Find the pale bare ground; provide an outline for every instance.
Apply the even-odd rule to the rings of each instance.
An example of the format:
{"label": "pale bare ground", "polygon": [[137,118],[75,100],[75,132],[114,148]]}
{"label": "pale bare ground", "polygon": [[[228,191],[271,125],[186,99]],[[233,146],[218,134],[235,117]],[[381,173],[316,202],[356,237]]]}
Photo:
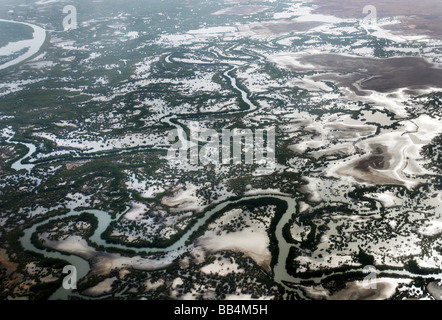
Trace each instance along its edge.
{"label": "pale bare ground", "polygon": [[442,38],[442,24],[439,22],[442,15],[442,1],[438,0],[422,0],[418,1],[412,0],[372,0],[368,1],[364,0],[314,0],[312,1],[320,7],[316,11],[323,14],[328,14],[342,18],[350,18],[363,19],[368,15],[363,13],[363,8],[367,5],[372,5],[376,7],[378,17],[399,17],[402,24],[389,26],[388,29],[393,30],[406,35],[425,35],[436,38]]}
{"label": "pale bare ground", "polygon": [[394,294],[398,286],[403,283],[408,284],[412,281],[408,279],[380,278],[382,279],[378,279],[363,281],[356,281],[348,283],[345,288],[331,295],[328,290],[324,289],[322,286],[314,287],[302,287],[303,289],[310,298],[320,300],[385,300],[391,298]]}
{"label": "pale bare ground", "polygon": [[117,277],[113,277],[104,280],[96,285],[96,286],[86,289],[83,293],[86,295],[94,297],[100,296],[106,294],[111,293],[113,289],[112,288],[113,283],[117,280]]}
{"label": "pale bare ground", "polygon": [[67,163],[66,165],[66,169],[69,170],[74,169],[78,167],[80,167],[89,162],[90,161],[76,161],[78,162]]}
{"label": "pale bare ground", "polygon": [[267,271],[270,272],[271,254],[269,250],[270,240],[267,233],[266,228],[264,223],[253,219],[246,219],[248,227],[240,231],[230,232],[223,230],[222,226],[227,225],[243,212],[239,209],[235,209],[226,213],[211,224],[203,236],[197,239],[196,243],[197,247],[209,252],[218,252],[225,251],[242,252],[253,260]]}
{"label": "pale bare ground", "polygon": [[200,200],[197,195],[198,187],[190,183],[185,186],[180,186],[175,189],[173,196],[168,197],[168,196],[163,197],[161,201],[163,205],[170,207],[172,212],[194,211],[201,212],[206,208],[200,204]]}
{"label": "pale bare ground", "polygon": [[279,36],[292,33],[293,32],[298,33],[307,31],[324,24],[321,22],[308,21],[306,22],[299,22],[291,20],[273,20],[275,21],[258,22],[245,25],[237,25],[239,31],[245,34],[251,33],[252,34],[263,37],[275,36]]}
{"label": "pale bare ground", "polygon": [[[355,144],[359,148],[366,151],[366,155],[362,157],[356,155],[346,164],[339,163],[328,172],[332,175],[340,177],[345,176],[352,177],[358,181],[373,184],[395,184],[404,185],[410,190],[420,183],[420,177],[429,174],[435,174],[424,167],[425,161],[420,153],[423,146],[428,144],[442,131],[441,126],[441,121],[424,115],[411,122],[403,121],[400,129],[392,132],[386,131],[377,136]],[[410,179],[409,176],[415,177]]]}
{"label": "pale bare ground", "polygon": [[152,282],[151,279],[149,279],[144,282],[145,291],[153,291],[164,285],[165,283],[163,279],[160,279],[155,282]]}
{"label": "pale bare ground", "polygon": [[221,260],[217,259],[212,263],[201,268],[200,271],[205,274],[209,275],[214,274],[222,276],[225,276],[232,273],[244,273],[244,269],[240,268],[239,269],[239,265],[235,263],[235,261],[232,262],[231,260],[223,257]]}
{"label": "pale bare ground", "polygon": [[240,6],[231,7],[223,9],[222,9],[212,14],[215,15],[249,15],[259,13],[268,9],[270,8],[266,6],[256,5],[244,5]]}
{"label": "pale bare ground", "polygon": [[228,251],[241,252],[253,259],[256,263],[268,271],[270,271],[271,254],[269,250],[268,251],[269,241],[267,235],[262,233],[254,232],[247,231],[237,232],[227,234],[217,237],[218,236],[208,237],[203,237],[198,240],[198,244],[212,252]]}
{"label": "pale bare ground", "polygon": [[159,260],[139,257],[141,256],[129,257],[125,257],[120,254],[112,253],[101,253],[97,251],[87,243],[87,241],[78,236],[70,236],[65,239],[60,241],[45,240],[44,242],[47,247],[63,252],[77,255],[91,262],[91,275],[108,275],[111,271],[127,269],[148,270],[148,271],[162,269],[168,266],[173,262],[169,259]]}
{"label": "pale bare ground", "polygon": [[[365,282],[358,282],[360,281],[352,282],[347,284],[346,288],[334,294],[327,299],[330,300],[384,300],[390,298],[395,292],[398,286],[401,281],[396,279],[379,279]],[[411,280],[404,280],[403,282],[407,283],[411,283]]]}

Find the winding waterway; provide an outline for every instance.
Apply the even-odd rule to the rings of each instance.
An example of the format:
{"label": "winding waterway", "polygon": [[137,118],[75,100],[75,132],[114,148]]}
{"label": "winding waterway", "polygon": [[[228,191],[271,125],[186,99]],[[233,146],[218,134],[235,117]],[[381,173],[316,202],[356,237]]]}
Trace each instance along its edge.
{"label": "winding waterway", "polygon": [[[98,219],[98,226],[94,233],[89,240],[95,244],[107,248],[114,248],[133,251],[137,253],[151,254],[154,253],[172,253],[174,257],[178,257],[189,249],[186,243],[194,233],[207,224],[207,221],[214,215],[225,209],[228,205],[237,204],[244,201],[265,198],[273,198],[287,202],[288,208],[278,224],[275,232],[280,251],[277,264],[274,269],[275,280],[282,284],[284,281],[289,282],[296,282],[297,280],[289,275],[286,270],[285,266],[291,246],[286,241],[283,236],[283,228],[296,212],[296,200],[289,197],[270,195],[260,195],[258,196],[245,197],[234,201],[227,201],[219,204],[212,209],[208,211],[177,241],[168,247],[164,248],[134,248],[119,244],[109,244],[100,237],[113,221],[119,220],[125,213],[124,211],[113,220],[110,214],[99,210],[88,210],[80,211],[72,210],[68,213],[62,216],[54,217],[34,225],[30,228],[25,230],[23,237],[19,240],[24,249],[40,254],[48,258],[53,258],[63,260],[76,267],[78,279],[82,279],[88,274],[91,269],[88,261],[76,255],[63,253],[51,250],[45,250],[37,248],[31,241],[32,236],[38,228],[55,220],[77,216],[83,213],[93,214]],[[52,295],[51,299],[67,299],[72,291],[61,288]]]}
{"label": "winding waterway", "polygon": [[[252,197],[246,197],[236,201],[227,201],[219,204],[210,210],[177,241],[166,248],[134,248],[119,244],[109,244],[100,237],[109,226],[113,220],[109,214],[103,211],[93,210],[77,211],[73,209],[68,213],[62,216],[57,216],[41,222],[24,231],[24,235],[20,240],[21,244],[25,250],[31,251],[42,255],[48,258],[53,258],[63,260],[76,267],[78,280],[87,276],[91,269],[89,262],[77,255],[63,253],[52,250],[45,250],[37,248],[31,241],[32,236],[40,226],[44,225],[58,219],[77,216],[85,212],[92,214],[97,218],[98,222],[97,228],[89,240],[99,246],[107,248],[128,249],[138,253],[150,254],[151,253],[171,253],[177,257],[189,249],[186,243],[195,232],[205,225],[212,216],[222,210],[229,205],[237,203],[246,200],[258,199],[265,196],[256,196]],[[278,279],[286,281],[292,280],[285,270],[285,262],[287,258],[289,250],[283,242],[282,229],[285,224],[284,221],[288,221],[295,212],[296,208],[295,200],[290,198],[274,196],[274,198],[287,201],[289,207],[282,222],[278,225],[277,238],[280,243],[280,260],[275,269]],[[238,67],[234,66],[230,66],[223,74],[229,81],[234,90],[238,91],[243,102],[248,106],[248,110],[238,110],[223,112],[214,112],[214,114],[231,114],[255,111],[258,107],[250,100],[247,92],[243,90],[238,86],[237,81],[231,74]],[[18,171],[25,169],[30,173],[35,165],[31,164],[23,164],[24,160],[32,156],[36,150],[35,145],[27,143],[12,141],[12,135],[7,141],[10,143],[25,145],[29,150],[27,154],[12,165],[12,168]],[[162,119],[161,121],[177,128],[180,139],[185,140],[184,131],[182,126],[171,121],[171,119],[179,119],[179,115],[171,115]],[[66,300],[72,294],[72,290],[67,290],[61,287],[52,295],[50,299],[59,300]],[[121,213],[115,220],[120,219],[125,213]],[[169,56],[166,60],[172,62]]]}
{"label": "winding waterway", "polygon": [[[108,228],[112,222],[122,218],[125,212],[120,213],[115,219],[109,213],[98,210],[77,211],[73,207],[68,214],[47,219],[25,230],[20,242],[24,249],[40,254],[48,258],[53,258],[63,260],[77,268],[77,275],[80,280],[86,277],[92,269],[89,262],[78,255],[62,253],[57,251],[39,249],[32,244],[31,239],[37,228],[50,222],[58,219],[77,216],[84,212],[92,214],[98,219],[98,226],[89,240],[96,245],[106,248],[113,248],[133,251],[137,253],[151,254],[158,253],[168,253],[176,257],[191,249],[192,244],[186,245],[191,236],[206,225],[209,219],[230,205],[238,204],[243,201],[270,198],[286,202],[288,208],[278,222],[275,231],[279,253],[276,264],[273,269],[274,280],[289,290],[295,291],[302,297],[304,296],[301,289],[287,286],[287,284],[300,284],[303,279],[293,277],[286,271],[286,265],[290,250],[293,245],[288,243],[283,236],[283,229],[297,212],[297,199],[285,196],[267,195],[259,195],[255,196],[245,197],[238,200],[222,202],[206,212],[180,239],[166,248],[134,248],[119,244],[109,244],[100,237]],[[218,114],[233,114],[241,112],[252,112],[258,108],[249,98],[248,94],[238,86],[237,81],[232,75],[237,66],[231,65],[229,69],[223,73],[235,90],[239,92],[244,103],[248,105],[248,109],[222,112]],[[34,165],[22,164],[25,159],[31,157],[36,149],[34,144],[22,143],[30,150],[27,154],[12,165],[12,169],[19,170],[26,169],[29,173]],[[184,139],[184,129],[178,124],[170,120],[179,119],[181,115],[172,115],[163,118],[163,122],[176,127],[180,133],[180,139]],[[52,295],[50,299],[67,299],[72,295],[71,291],[60,288]],[[395,271],[390,272],[395,274],[412,277],[414,276],[406,271]],[[322,277],[308,279],[318,284],[322,281]],[[440,278],[440,275],[428,275],[428,277]],[[8,141],[12,143],[21,143],[13,141],[11,136]],[[173,62],[168,56],[166,62]]]}
{"label": "winding waterway", "polygon": [[9,56],[16,53],[26,50],[27,51],[16,58],[3,64],[0,64],[0,70],[8,68],[18,64],[30,58],[39,52],[42,46],[46,40],[46,31],[42,28],[38,26],[28,23],[20,22],[9,20],[0,19],[0,22],[6,23],[19,24],[25,25],[33,29],[33,38],[28,40],[23,40],[9,43],[5,46],[0,48],[0,56]]}

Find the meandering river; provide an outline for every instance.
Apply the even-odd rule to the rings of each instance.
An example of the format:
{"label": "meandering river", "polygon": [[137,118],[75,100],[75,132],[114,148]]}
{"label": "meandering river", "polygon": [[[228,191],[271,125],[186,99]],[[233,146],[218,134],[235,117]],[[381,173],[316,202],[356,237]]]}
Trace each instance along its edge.
{"label": "meandering river", "polygon": [[0,22],[16,24],[22,24],[27,26],[33,29],[33,38],[28,40],[23,40],[9,43],[5,46],[0,48],[0,56],[7,56],[18,53],[22,51],[27,50],[20,55],[16,58],[3,64],[0,64],[0,70],[8,68],[18,64],[30,58],[39,52],[42,46],[46,40],[46,31],[42,28],[38,26],[28,23],[14,21],[1,19],[0,18]]}
{"label": "meandering river", "polygon": [[[303,279],[295,278],[287,273],[286,264],[292,244],[287,243],[283,235],[283,229],[297,212],[297,199],[285,196],[263,194],[249,197],[244,197],[238,200],[222,202],[206,212],[180,239],[166,248],[134,248],[119,244],[109,244],[100,237],[114,220],[121,219],[125,212],[120,213],[115,219],[109,213],[98,210],[77,211],[73,207],[68,214],[51,218],[34,225],[28,229],[24,230],[24,234],[20,241],[24,249],[40,254],[48,258],[53,258],[63,260],[77,268],[77,275],[79,279],[86,277],[92,268],[88,261],[77,255],[39,249],[32,244],[31,239],[38,227],[57,219],[77,216],[84,212],[92,214],[98,219],[98,226],[89,240],[96,245],[106,248],[114,248],[134,251],[138,253],[150,254],[157,253],[170,253],[177,257],[191,248],[192,245],[185,245],[194,233],[205,226],[210,218],[232,204],[237,204],[243,201],[265,198],[273,198],[287,203],[287,209],[278,222],[275,231],[279,253],[276,264],[273,269],[274,280],[289,290],[295,291],[302,297],[304,293],[300,289],[287,286],[287,283],[300,284]],[[231,85],[240,95],[244,103],[248,105],[248,109],[225,112],[219,112],[220,114],[246,112],[252,112],[258,108],[249,98],[248,93],[237,86],[237,80],[231,75],[237,66],[232,65],[223,74],[229,81]],[[27,154],[12,165],[12,169],[19,170],[24,169],[31,173],[34,164],[23,164],[24,160],[31,157],[36,150],[35,145],[22,143],[30,150]],[[181,133],[180,138],[184,139],[184,128],[170,119],[179,119],[181,115],[173,115],[163,118],[163,122],[176,127]],[[71,291],[60,288],[52,295],[51,299],[67,299],[72,295]],[[35,50],[38,47],[36,37],[41,44],[42,28],[35,27]],[[406,271],[395,271],[390,272],[396,274],[411,277],[414,275]],[[307,279],[320,284],[322,277]],[[21,143],[13,141],[11,136],[7,142],[14,143]],[[165,60],[169,63],[173,63],[170,57]],[[441,277],[438,275],[429,275],[429,277]]]}

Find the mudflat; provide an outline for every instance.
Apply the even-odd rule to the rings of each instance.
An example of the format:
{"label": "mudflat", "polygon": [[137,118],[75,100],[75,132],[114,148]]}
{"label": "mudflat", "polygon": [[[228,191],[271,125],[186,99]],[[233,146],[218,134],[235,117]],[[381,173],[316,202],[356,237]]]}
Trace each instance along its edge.
{"label": "mudflat", "polygon": [[396,25],[390,25],[387,29],[396,31],[402,34],[411,35],[420,35],[424,34],[433,38],[442,38],[442,24],[439,22],[442,15],[442,1],[438,0],[422,0],[418,1],[408,0],[373,0],[369,2],[365,0],[314,0],[315,4],[320,5],[316,12],[324,14],[330,14],[342,18],[350,18],[363,19],[367,14],[363,14],[363,9],[367,4],[375,6],[377,10],[377,14],[379,18],[395,16],[400,18],[401,23]]}
{"label": "mudflat", "polygon": [[[338,75],[322,75],[317,78],[320,78],[339,81],[342,85],[350,88],[356,93],[361,93],[359,89],[366,90],[371,90],[379,92],[389,92],[401,88],[407,88],[420,89],[428,87],[439,87],[442,82],[442,69],[437,68],[423,58],[415,57],[406,57],[379,59],[355,57],[333,54],[316,54],[314,55],[306,55],[300,58],[300,62],[317,66],[319,70],[342,73],[353,73],[351,77]],[[359,83],[359,88],[353,84]]]}

